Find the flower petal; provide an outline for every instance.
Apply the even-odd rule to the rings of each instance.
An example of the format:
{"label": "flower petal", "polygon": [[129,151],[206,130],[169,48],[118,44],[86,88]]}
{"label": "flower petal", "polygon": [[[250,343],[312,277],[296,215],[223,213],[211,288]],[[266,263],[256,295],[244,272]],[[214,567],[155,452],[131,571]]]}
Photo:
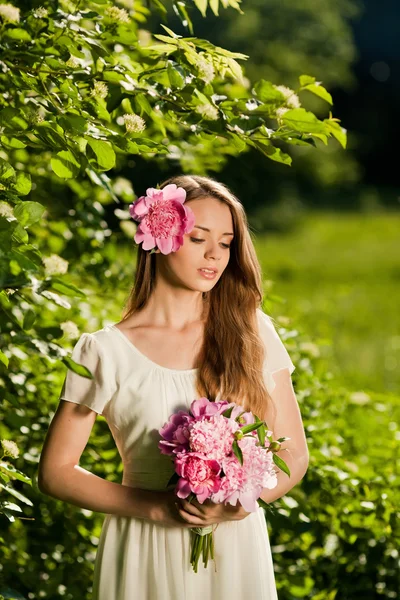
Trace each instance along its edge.
{"label": "flower petal", "polygon": [[169,254],[172,250],[173,242],[171,237],[167,237],[169,238],[157,238],[157,246],[163,254]]}
{"label": "flower petal", "polygon": [[145,196],[141,196],[133,205],[130,206],[130,213],[132,217],[136,216],[140,217],[148,213],[148,208],[146,205]]}
{"label": "flower petal", "polygon": [[184,206],[186,213],[186,220],[185,229],[184,233],[189,233],[194,228],[195,222],[195,216],[193,210],[188,206]]}
{"label": "flower petal", "polygon": [[148,250],[154,248],[156,245],[156,241],[154,237],[149,233],[145,232],[144,234],[144,238],[142,246],[143,250]]}
{"label": "flower petal", "polygon": [[163,199],[167,201],[168,200],[175,200],[180,203],[183,204],[186,198],[186,190],[181,187],[177,187],[176,184],[169,184],[162,189],[163,195]]}

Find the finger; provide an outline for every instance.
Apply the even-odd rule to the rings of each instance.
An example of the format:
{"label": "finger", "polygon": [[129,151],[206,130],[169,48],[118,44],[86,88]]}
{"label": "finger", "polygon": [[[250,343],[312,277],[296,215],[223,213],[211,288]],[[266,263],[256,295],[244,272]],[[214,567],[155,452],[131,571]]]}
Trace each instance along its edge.
{"label": "finger", "polygon": [[183,521],[193,526],[204,526],[204,524],[203,520],[187,512],[183,509],[176,503],[175,502],[179,516]]}
{"label": "finger", "polygon": [[181,505],[184,510],[189,513],[195,516],[200,517],[202,516],[203,512],[199,509],[197,505],[193,504],[193,502],[190,502],[184,499],[181,499]]}

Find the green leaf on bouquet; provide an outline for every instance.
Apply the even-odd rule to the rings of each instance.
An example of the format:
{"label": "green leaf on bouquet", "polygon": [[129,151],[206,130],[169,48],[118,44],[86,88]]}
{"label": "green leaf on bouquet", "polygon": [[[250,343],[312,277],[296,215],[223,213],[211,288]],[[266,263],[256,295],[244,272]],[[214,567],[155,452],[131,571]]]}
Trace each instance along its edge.
{"label": "green leaf on bouquet", "polygon": [[223,412],[222,415],[228,418],[231,416],[232,411],[234,407],[235,406],[232,406],[230,407]]}
{"label": "green leaf on bouquet", "polygon": [[269,510],[270,512],[271,508],[270,504],[265,502],[262,498],[258,498],[257,500],[258,504],[264,509],[267,510]]}
{"label": "green leaf on bouquet", "polygon": [[257,432],[259,441],[261,446],[264,446],[265,442],[265,437],[266,433],[265,432],[265,426],[261,427],[257,430]]}
{"label": "green leaf on bouquet", "polygon": [[274,453],[273,454],[273,461],[276,465],[277,466],[290,477],[290,470],[285,461]]}
{"label": "green leaf on bouquet", "polygon": [[241,465],[243,465],[243,455],[241,449],[236,440],[234,440],[232,444],[232,449],[235,455],[238,459]]}
{"label": "green leaf on bouquet", "polygon": [[244,434],[246,434],[250,432],[260,428],[263,424],[263,423],[261,420],[260,422],[251,424],[244,426],[241,428],[241,432]]}
{"label": "green leaf on bouquet", "polygon": [[175,484],[179,481],[179,477],[178,473],[174,472],[170,479],[169,480],[167,484],[167,487],[171,485]]}

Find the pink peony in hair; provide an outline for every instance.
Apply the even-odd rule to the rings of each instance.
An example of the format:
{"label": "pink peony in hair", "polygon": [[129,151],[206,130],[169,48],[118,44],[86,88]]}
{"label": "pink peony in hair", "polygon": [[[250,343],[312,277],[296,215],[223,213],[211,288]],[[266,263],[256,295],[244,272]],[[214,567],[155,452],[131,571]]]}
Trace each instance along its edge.
{"label": "pink peony in hair", "polygon": [[186,190],[173,184],[168,184],[162,189],[148,188],[145,195],[138,198],[133,204],[129,205],[129,210],[131,217],[139,222],[134,238],[136,243],[142,243],[143,250],[149,250],[157,246],[164,255],[178,250],[183,244],[183,235],[190,232],[194,228],[195,218],[192,209],[184,204],[186,197]]}

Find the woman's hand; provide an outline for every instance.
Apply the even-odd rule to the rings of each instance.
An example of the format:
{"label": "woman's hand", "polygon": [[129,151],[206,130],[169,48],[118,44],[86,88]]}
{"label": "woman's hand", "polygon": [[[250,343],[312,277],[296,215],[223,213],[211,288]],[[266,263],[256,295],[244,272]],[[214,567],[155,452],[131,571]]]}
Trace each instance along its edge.
{"label": "woman's hand", "polygon": [[177,510],[180,517],[190,527],[202,527],[226,521],[241,520],[247,517],[250,513],[245,510],[238,500],[235,505],[219,503],[215,503],[208,499],[201,504],[196,498],[191,501],[184,499],[180,499],[175,496],[175,502],[177,506]]}

